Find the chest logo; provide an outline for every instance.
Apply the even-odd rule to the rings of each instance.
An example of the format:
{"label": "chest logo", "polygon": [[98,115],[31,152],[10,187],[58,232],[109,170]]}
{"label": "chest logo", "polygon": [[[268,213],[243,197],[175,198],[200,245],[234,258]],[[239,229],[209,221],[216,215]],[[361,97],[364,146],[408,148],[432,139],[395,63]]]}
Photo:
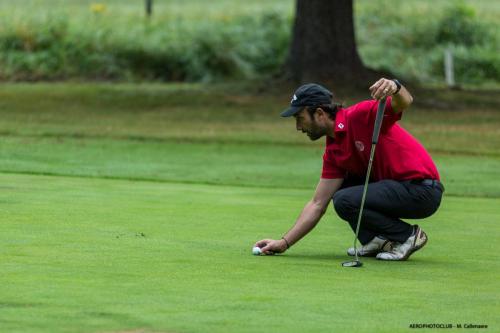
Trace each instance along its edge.
{"label": "chest logo", "polygon": [[357,150],[361,152],[364,151],[365,147],[363,143],[364,142],[359,141],[355,141],[355,145],[357,149]]}
{"label": "chest logo", "polygon": [[336,126],[340,129],[343,129],[344,128],[344,124],[342,123],[340,123]]}

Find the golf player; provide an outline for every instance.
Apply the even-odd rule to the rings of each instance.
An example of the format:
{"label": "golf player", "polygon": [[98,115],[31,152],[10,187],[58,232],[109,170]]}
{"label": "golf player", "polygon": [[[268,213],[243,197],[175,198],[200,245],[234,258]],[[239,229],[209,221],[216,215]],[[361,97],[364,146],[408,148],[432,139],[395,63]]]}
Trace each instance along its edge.
{"label": "golf player", "polygon": [[379,99],[387,98],[383,120],[366,196],[358,237],[362,247],[347,249],[348,255],[371,256],[381,260],[399,261],[408,259],[411,254],[424,246],[428,239],[426,234],[419,226],[407,223],[402,219],[421,219],[431,216],[439,207],[444,189],[437,169],[429,154],[419,142],[397,123],[411,104],[413,99],[407,89],[396,80],[381,78],[369,88],[372,98],[346,108],[334,102],[332,92],[317,84],[306,84],[298,88],[292,98],[290,107],[280,114],[284,117],[295,117],[296,129],[314,140],[327,136],[321,176],[313,197],[305,206],[293,227],[280,240],[264,239],[254,244],[260,248],[263,254],[283,253],[312,230],[324,214],[331,200],[337,213],[355,231],[362,198],[364,179],[368,167],[373,129]]}

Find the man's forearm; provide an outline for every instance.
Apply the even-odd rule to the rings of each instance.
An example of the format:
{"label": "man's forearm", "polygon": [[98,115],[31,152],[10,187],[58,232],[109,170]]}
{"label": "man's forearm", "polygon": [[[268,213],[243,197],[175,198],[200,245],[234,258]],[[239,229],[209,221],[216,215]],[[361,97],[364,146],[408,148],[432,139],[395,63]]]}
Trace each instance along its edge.
{"label": "man's forearm", "polygon": [[324,214],[326,210],[326,208],[320,206],[313,201],[310,201],[304,208],[301,213],[295,224],[284,236],[289,246],[293,245],[313,229]]}
{"label": "man's forearm", "polygon": [[399,92],[393,95],[392,96],[392,100],[391,104],[394,111],[397,112],[401,112],[406,109],[410,106],[413,100],[412,96],[404,86],[401,86],[401,88]]}

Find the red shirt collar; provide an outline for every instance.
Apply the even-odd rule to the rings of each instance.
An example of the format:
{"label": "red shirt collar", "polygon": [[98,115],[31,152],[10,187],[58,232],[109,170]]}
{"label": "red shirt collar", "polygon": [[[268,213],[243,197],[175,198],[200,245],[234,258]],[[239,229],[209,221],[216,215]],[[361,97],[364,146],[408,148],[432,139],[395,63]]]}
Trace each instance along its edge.
{"label": "red shirt collar", "polygon": [[[346,130],[345,110],[343,108],[339,108],[339,109],[336,114],[335,119],[333,123],[334,133],[335,137],[337,137],[339,133],[340,134],[345,132]],[[332,144],[335,140],[327,135],[326,140],[326,144],[328,145]]]}
{"label": "red shirt collar", "polygon": [[347,125],[345,119],[345,111],[343,108],[339,108],[338,113],[337,111],[334,123],[334,131],[335,133],[340,132],[344,132],[346,131],[346,127]]}

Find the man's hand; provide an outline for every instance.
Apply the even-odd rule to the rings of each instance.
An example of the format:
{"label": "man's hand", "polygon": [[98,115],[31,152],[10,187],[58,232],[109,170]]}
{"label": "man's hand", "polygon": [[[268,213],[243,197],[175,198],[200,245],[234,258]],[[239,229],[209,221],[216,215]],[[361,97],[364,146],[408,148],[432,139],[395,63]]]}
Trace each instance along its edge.
{"label": "man's hand", "polygon": [[392,80],[381,78],[369,88],[372,98],[379,100],[385,97],[393,95],[397,90],[397,86],[395,82]]}
{"label": "man's hand", "polygon": [[254,246],[261,248],[262,253],[266,255],[272,255],[276,253],[282,253],[286,251],[287,249],[287,245],[285,241],[283,239],[279,240],[268,239],[265,239],[258,241]]}
{"label": "man's hand", "polygon": [[394,93],[398,90],[396,83],[392,80],[382,78],[379,80],[369,88],[371,95],[374,99],[379,100],[385,97],[394,95],[391,101],[391,105],[395,113],[401,112],[406,109],[412,104],[413,98],[406,88],[402,86],[397,94]]}

